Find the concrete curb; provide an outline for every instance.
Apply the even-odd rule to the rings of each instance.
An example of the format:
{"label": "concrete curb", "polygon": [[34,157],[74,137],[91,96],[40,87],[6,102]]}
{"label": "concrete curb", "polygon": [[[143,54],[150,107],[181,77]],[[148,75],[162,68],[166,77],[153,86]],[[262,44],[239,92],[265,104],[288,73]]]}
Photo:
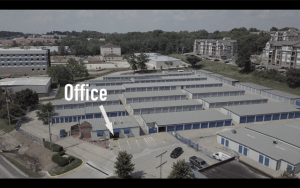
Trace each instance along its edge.
{"label": "concrete curb", "polygon": [[17,171],[21,174],[25,176],[26,177],[31,178],[23,172],[13,164],[7,159],[6,158],[5,156],[2,156],[3,160],[9,164]]}
{"label": "concrete curb", "polygon": [[58,175],[54,176],[52,176],[47,172],[49,171],[46,171],[47,175],[52,178],[58,177],[69,173],[74,171],[80,168],[84,163],[83,159],[82,161],[81,159],[82,163],[79,167],[78,167],[74,169],[63,174]]}

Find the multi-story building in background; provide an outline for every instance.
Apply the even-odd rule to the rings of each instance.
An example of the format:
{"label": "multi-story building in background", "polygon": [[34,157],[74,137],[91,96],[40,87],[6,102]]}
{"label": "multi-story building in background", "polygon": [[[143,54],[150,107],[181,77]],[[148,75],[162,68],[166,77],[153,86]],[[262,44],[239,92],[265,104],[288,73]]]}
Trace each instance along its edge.
{"label": "multi-story building in background", "polygon": [[45,75],[49,66],[51,66],[50,55],[50,50],[48,49],[42,50],[44,49],[0,49],[0,75],[4,75],[9,74],[12,76],[37,75]]}
{"label": "multi-story building in background", "polygon": [[270,41],[300,41],[300,31],[299,31],[294,28],[293,30],[292,28],[287,31],[270,31],[271,38]]}
{"label": "multi-story building in background", "polygon": [[111,61],[118,60],[123,60],[122,56],[121,55],[121,50],[120,46],[109,43],[101,46],[100,47],[100,53],[104,61],[105,60],[109,60],[107,61],[113,60]]}
{"label": "multi-story building in background", "polygon": [[228,59],[233,56],[237,54],[237,48],[238,48],[236,40],[233,40],[229,37],[225,37],[221,40],[222,39],[196,39],[194,43],[194,45],[193,52],[198,55],[205,55],[205,56],[217,58],[222,59]]}

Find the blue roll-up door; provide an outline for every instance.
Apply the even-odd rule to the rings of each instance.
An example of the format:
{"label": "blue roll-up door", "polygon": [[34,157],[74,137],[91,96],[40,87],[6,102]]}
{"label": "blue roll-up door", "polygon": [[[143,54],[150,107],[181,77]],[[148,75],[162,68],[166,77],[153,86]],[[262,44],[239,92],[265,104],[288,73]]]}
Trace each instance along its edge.
{"label": "blue roll-up door", "polygon": [[75,115],[73,118],[73,122],[77,122],[77,117]]}
{"label": "blue roll-up door", "polygon": [[127,114],[124,112],[122,112],[122,115],[125,116]]}
{"label": "blue roll-up door", "polygon": [[280,119],[287,119],[288,113],[282,113],[280,117]]}
{"label": "blue roll-up door", "polygon": [[249,123],[254,122],[255,118],[255,116],[247,116],[247,123]]}
{"label": "blue roll-up door", "polygon": [[175,131],[175,126],[167,126],[167,132],[171,132]]}
{"label": "blue roll-up door", "polygon": [[226,140],[225,145],[227,148],[229,146],[229,142],[230,141]]}
{"label": "blue roll-up door", "polygon": [[201,129],[206,128],[208,128],[208,123],[207,122],[205,123],[201,123]]}
{"label": "blue roll-up door", "polygon": [[80,117],[83,119],[85,119],[85,116]]}
{"label": "blue roll-up door", "polygon": [[56,123],[60,123],[60,119],[58,118],[56,118]]}
{"label": "blue roll-up door", "polygon": [[104,131],[103,130],[99,130],[98,132],[97,130],[97,135],[103,135]]}
{"label": "blue roll-up door", "polygon": [[122,116],[122,111],[121,113],[120,111],[118,116]]}
{"label": "blue roll-up door", "polygon": [[217,127],[221,127],[224,126],[224,121],[220,121],[222,122],[217,122]]}
{"label": "blue roll-up door", "polygon": [[183,125],[176,125],[176,131],[179,131],[183,130]]}
{"label": "blue roll-up door", "polygon": [[69,118],[67,117],[65,117],[65,121],[66,123],[69,122]]}
{"label": "blue roll-up door", "polygon": [[295,104],[296,105],[300,106],[300,101],[297,101],[296,99]]}
{"label": "blue roll-up door", "polygon": [[246,149],[244,146],[243,155],[247,156],[247,147]]}
{"label": "blue roll-up door", "polygon": [[60,122],[63,123],[64,123],[64,118],[60,118]]}
{"label": "blue roll-up door", "polygon": [[93,115],[89,114],[90,115],[86,115],[86,119],[93,119]]}
{"label": "blue roll-up door", "polygon": [[224,145],[224,138],[221,139],[221,144]]}
{"label": "blue roll-up door", "polygon": [[245,117],[240,117],[240,123],[246,123],[247,122],[247,118]]}
{"label": "blue roll-up door", "polygon": [[242,153],[243,149],[243,146],[239,145],[239,151],[238,149],[239,153]]}
{"label": "blue roll-up door", "polygon": [[157,133],[157,128],[153,127],[155,128],[149,128],[149,134],[156,133]]}
{"label": "blue roll-up door", "polygon": [[74,122],[72,120],[74,119],[71,117],[69,117],[69,122]]}
{"label": "blue roll-up door", "polygon": [[111,113],[111,116],[109,117],[117,117],[118,115],[118,113]]}
{"label": "blue roll-up door", "polygon": [[259,163],[263,164],[263,162],[264,156],[260,155],[259,156]]}
{"label": "blue roll-up door", "polygon": [[209,122],[209,128],[216,127],[216,122]]}
{"label": "blue roll-up door", "polygon": [[269,166],[269,158],[265,157],[265,161],[264,164],[265,166]]}
{"label": "blue roll-up door", "polygon": [[113,129],[113,133],[119,133],[120,131],[120,129]]}
{"label": "blue roll-up door", "polygon": [[289,119],[293,119],[295,114],[296,113],[289,113],[288,118]]}
{"label": "blue roll-up door", "polygon": [[264,120],[265,121],[271,121],[272,119],[272,115],[265,115]]}
{"label": "blue roll-up door", "polygon": [[295,113],[295,118],[300,118],[300,113]]}
{"label": "blue roll-up door", "polygon": [[124,132],[130,132],[130,128],[124,128]]}
{"label": "blue roll-up door", "polygon": [[97,118],[101,118],[101,114],[95,114],[94,117]]}
{"label": "blue roll-up door", "polygon": [[231,126],[231,121],[225,121],[225,126]]}
{"label": "blue roll-up door", "polygon": [[193,124],[193,129],[199,129],[200,128],[200,124]]}
{"label": "blue roll-up door", "polygon": [[81,116],[78,116],[78,123],[81,119]]}
{"label": "blue roll-up door", "polygon": [[256,122],[259,122],[263,121],[263,116],[256,116]]}
{"label": "blue roll-up door", "polygon": [[52,118],[52,124],[55,124],[55,118]]}
{"label": "blue roll-up door", "polygon": [[271,120],[279,120],[280,114],[273,114],[273,119]]}
{"label": "blue roll-up door", "polygon": [[184,125],[184,130],[190,130],[192,126],[191,124],[188,124]]}

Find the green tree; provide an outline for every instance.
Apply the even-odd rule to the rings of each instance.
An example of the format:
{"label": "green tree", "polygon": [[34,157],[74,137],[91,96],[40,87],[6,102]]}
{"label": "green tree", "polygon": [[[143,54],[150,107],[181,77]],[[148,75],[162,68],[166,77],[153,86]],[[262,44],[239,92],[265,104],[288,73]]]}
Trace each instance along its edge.
{"label": "green tree", "polygon": [[184,159],[180,159],[179,161],[178,159],[176,163],[173,162],[172,170],[169,176],[167,177],[170,179],[190,179],[192,178],[191,173],[192,173],[190,168],[186,163]]}
{"label": "green tree", "polygon": [[34,91],[30,89],[26,88],[28,89],[25,89],[15,93],[14,98],[14,103],[18,104],[19,105],[24,109],[26,109],[28,107],[39,103],[39,101],[38,94]]}
{"label": "green tree", "polygon": [[74,58],[70,58],[67,63],[66,66],[67,69],[71,70],[71,71],[74,75],[76,77],[87,77],[89,74],[87,68],[84,63],[76,61]]}
{"label": "green tree", "polygon": [[116,169],[115,173],[117,174],[119,178],[125,178],[125,177],[130,175],[134,170],[134,165],[131,161],[132,159],[132,155],[127,153],[127,151],[120,151],[118,155],[117,160],[114,167]]}
{"label": "green tree", "polygon": [[[22,106],[12,103],[11,104],[10,102],[9,107],[10,120],[16,119],[25,115],[26,114],[25,110],[20,107]],[[0,110],[0,118],[7,119],[8,121],[8,112],[6,107],[5,107]]]}
{"label": "green tree", "polygon": [[142,72],[147,69],[147,67],[146,63],[150,61],[151,60],[147,57],[149,56],[143,53],[141,53],[141,54],[137,56],[137,61],[138,69],[139,67],[142,71]]}
{"label": "green tree", "polygon": [[278,28],[277,28],[273,26],[270,30],[271,31],[278,31]]}
{"label": "green tree", "polygon": [[299,179],[294,173],[294,171],[284,171],[284,173],[279,176],[278,179]]}
{"label": "green tree", "polygon": [[57,65],[48,68],[47,73],[52,79],[58,82],[58,84],[64,83],[62,84],[71,83],[72,83],[74,79],[74,74],[70,69],[63,65]]}
{"label": "green tree", "polygon": [[197,63],[201,61],[201,59],[199,57],[195,56],[192,57],[188,56],[187,55],[186,59],[188,62],[190,64],[194,67]]}
{"label": "green tree", "polygon": [[[39,120],[43,121],[44,124],[48,124],[49,123],[48,120],[50,121],[50,123],[53,116],[54,108],[55,107],[51,104],[53,103],[48,102],[47,104],[42,104],[40,110],[39,110],[35,113],[37,113],[38,120]],[[49,120],[48,118],[48,114],[49,116]]]}
{"label": "green tree", "polygon": [[60,45],[58,48],[58,51],[60,55],[65,55],[65,51],[66,51],[64,46]]}
{"label": "green tree", "polygon": [[127,54],[129,55],[125,55],[125,58],[128,62],[132,70],[134,70],[134,75],[135,73],[135,72],[138,68],[138,65],[136,60],[136,56],[133,54]]}
{"label": "green tree", "polygon": [[289,87],[294,88],[300,87],[300,69],[288,69],[290,70],[286,71],[286,81]]}

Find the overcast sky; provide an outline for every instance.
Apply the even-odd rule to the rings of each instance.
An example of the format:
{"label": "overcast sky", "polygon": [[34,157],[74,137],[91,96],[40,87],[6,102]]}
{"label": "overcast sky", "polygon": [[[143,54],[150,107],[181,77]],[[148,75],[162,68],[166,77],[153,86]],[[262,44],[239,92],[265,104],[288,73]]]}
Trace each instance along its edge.
{"label": "overcast sky", "polygon": [[248,29],[252,27],[262,30],[268,30],[273,26],[280,28],[287,27],[295,27],[300,29],[300,10],[0,10],[0,30],[5,31],[25,32],[32,33],[32,32],[41,34],[50,31],[79,31],[86,30],[97,31],[105,33],[112,33],[114,32],[123,33],[135,31],[140,31],[144,32],[159,29],[166,31],[195,31],[203,29],[212,32],[217,30],[222,31],[227,31],[234,28],[245,27]]}

